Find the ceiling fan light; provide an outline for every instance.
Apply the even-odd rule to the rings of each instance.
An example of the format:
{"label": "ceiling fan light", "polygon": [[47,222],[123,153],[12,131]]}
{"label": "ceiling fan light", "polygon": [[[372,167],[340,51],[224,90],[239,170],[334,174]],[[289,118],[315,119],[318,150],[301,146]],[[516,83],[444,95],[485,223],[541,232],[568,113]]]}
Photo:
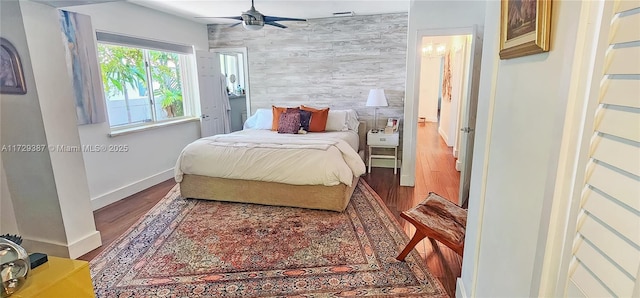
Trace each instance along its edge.
{"label": "ceiling fan light", "polygon": [[243,19],[242,24],[245,29],[255,31],[255,30],[259,30],[264,27],[264,20],[262,16],[256,17],[252,15],[243,15]]}
{"label": "ceiling fan light", "polygon": [[259,30],[263,28],[263,25],[259,25],[247,24],[244,22],[242,24],[245,29],[254,31]]}

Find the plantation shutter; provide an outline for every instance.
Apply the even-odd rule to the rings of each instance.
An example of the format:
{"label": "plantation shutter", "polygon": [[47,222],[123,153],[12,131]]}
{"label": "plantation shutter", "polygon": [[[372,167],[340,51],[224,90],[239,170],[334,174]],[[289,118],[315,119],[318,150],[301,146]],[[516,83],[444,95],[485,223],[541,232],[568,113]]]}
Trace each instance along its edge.
{"label": "plantation shutter", "polygon": [[602,24],[604,30],[609,27],[608,35],[603,32],[608,41],[608,50],[597,52],[605,55],[602,69],[594,69],[594,74],[602,74],[600,88],[590,92],[598,92],[598,107],[596,111],[589,150],[590,157],[586,168],[577,223],[576,235],[574,239],[567,292],[567,296],[602,297],[639,297],[640,251],[640,1],[616,1],[606,5],[613,5],[613,14],[603,17]]}

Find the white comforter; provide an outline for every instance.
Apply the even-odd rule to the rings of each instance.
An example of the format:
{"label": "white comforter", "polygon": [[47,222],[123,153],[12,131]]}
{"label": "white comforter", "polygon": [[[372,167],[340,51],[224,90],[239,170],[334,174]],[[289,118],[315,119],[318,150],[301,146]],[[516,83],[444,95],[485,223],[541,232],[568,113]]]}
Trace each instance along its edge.
{"label": "white comforter", "polygon": [[360,157],[349,144],[339,138],[325,137],[318,133],[305,135],[279,134],[275,132],[260,130],[244,130],[235,133],[214,136],[200,139],[186,146],[179,157],[175,169],[175,180],[180,183],[184,174],[193,174],[220,178],[265,181],[299,185],[321,185],[332,186],[341,183],[351,186],[353,177],[365,174],[365,165]]}

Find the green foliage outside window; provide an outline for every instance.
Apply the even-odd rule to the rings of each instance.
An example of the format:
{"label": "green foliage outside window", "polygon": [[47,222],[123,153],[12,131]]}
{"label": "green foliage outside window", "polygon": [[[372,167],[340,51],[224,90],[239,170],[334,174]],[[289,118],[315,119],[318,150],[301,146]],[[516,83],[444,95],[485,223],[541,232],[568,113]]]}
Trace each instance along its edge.
{"label": "green foliage outside window", "polygon": [[102,73],[103,84],[107,95],[123,94],[128,99],[127,87],[139,91],[140,95],[148,96],[149,89],[145,64],[145,51],[148,52],[150,73],[152,82],[151,87],[155,99],[160,102],[168,118],[182,116],[184,115],[183,104],[183,97],[181,85],[179,54],[156,51],[149,51],[133,48],[102,44],[98,44],[98,55]]}

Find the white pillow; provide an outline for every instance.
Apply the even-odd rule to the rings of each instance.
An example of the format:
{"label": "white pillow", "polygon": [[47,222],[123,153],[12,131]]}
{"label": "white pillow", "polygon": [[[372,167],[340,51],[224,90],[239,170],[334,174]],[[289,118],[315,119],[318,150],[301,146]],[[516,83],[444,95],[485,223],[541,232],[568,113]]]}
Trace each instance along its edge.
{"label": "white pillow", "polygon": [[252,128],[254,129],[271,130],[272,126],[273,116],[272,109],[257,109],[255,114],[254,115],[256,118],[255,126]]}
{"label": "white pillow", "polygon": [[254,129],[257,121],[257,114],[253,114],[255,115],[250,116],[245,122],[243,126],[243,130],[252,129]]}
{"label": "white pillow", "polygon": [[345,131],[349,129],[347,125],[347,110],[331,110],[330,108],[328,115],[327,121],[325,129],[327,131]]}
{"label": "white pillow", "polygon": [[359,122],[358,117],[356,111],[352,109],[346,110],[329,110],[326,128],[327,131],[344,131],[351,130],[357,133],[358,131]]}
{"label": "white pillow", "polygon": [[352,109],[348,109],[347,111],[346,109],[347,114],[347,118],[346,120],[348,129],[353,131],[358,132],[358,127],[360,123],[358,119],[358,117],[356,111]]}

